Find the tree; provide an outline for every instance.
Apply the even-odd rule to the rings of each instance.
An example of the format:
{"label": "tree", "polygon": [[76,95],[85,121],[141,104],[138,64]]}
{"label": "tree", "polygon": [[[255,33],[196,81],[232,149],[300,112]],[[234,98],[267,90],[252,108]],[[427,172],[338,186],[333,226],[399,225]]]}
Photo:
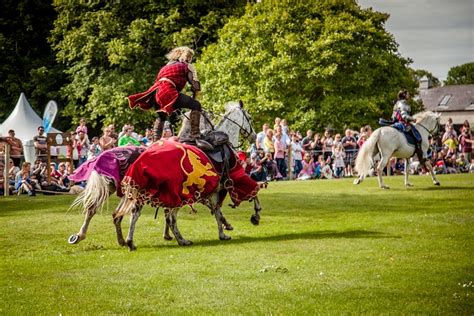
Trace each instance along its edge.
{"label": "tree", "polygon": [[67,100],[65,114],[77,121],[79,117],[84,117],[94,126],[103,124],[131,122],[142,127],[149,126],[153,120],[151,111],[145,112],[139,110],[132,112],[128,107],[127,96],[147,89],[155,78],[157,70],[165,63],[164,55],[175,45],[189,45],[199,53],[202,47],[216,40],[218,30],[231,14],[243,14],[245,2],[241,0],[227,1],[222,0],[204,1],[193,0],[181,1],[174,0],[164,1],[135,0],[127,1],[62,1],[58,0],[53,3],[58,13],[51,36],[51,41],[58,61],[65,65],[68,82],[61,88],[61,93]]}
{"label": "tree", "polygon": [[207,46],[197,64],[203,83],[203,103],[205,107],[220,111],[225,101],[242,99],[259,124],[272,121],[275,116],[287,118],[298,129],[316,128],[321,129],[329,125],[340,130],[345,127],[355,128],[368,123],[374,124],[379,117],[389,117],[392,109],[392,102],[398,90],[405,87],[414,93],[416,86],[407,66],[411,61],[401,57],[397,50],[398,46],[393,37],[383,27],[389,15],[358,7],[355,1],[338,0],[304,1],[263,2],[247,6],[243,17],[234,17],[220,30],[218,42]]}
{"label": "tree", "polygon": [[474,84],[474,62],[470,62],[470,63],[463,64],[458,66],[452,67],[448,72],[447,78],[445,82],[445,85],[453,85],[470,84]]}
{"label": "tree", "polygon": [[5,0],[0,2],[0,57],[1,61],[0,66],[0,122],[4,120],[10,113],[21,92],[26,94],[33,108],[41,115],[47,102],[52,99],[56,100],[61,105],[58,91],[64,78],[62,74],[62,67],[56,63],[47,39],[54,20],[56,16],[54,9],[48,2],[37,0],[23,0],[17,1]]}

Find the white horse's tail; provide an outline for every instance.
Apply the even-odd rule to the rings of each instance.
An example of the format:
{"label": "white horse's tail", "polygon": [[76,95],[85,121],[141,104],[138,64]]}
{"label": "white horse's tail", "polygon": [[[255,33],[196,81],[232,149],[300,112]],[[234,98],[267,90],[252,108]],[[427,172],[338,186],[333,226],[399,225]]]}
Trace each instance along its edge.
{"label": "white horse's tail", "polygon": [[110,196],[110,191],[109,186],[112,180],[105,176],[99,174],[94,170],[91,174],[90,178],[87,180],[87,184],[85,188],[73,202],[70,208],[77,207],[82,204],[83,211],[86,212],[92,209],[96,210],[101,207],[104,203]]}
{"label": "white horse's tail", "polygon": [[359,175],[362,179],[369,174],[370,170],[373,165],[373,157],[376,145],[378,141],[380,134],[381,130],[377,129],[364,143],[358,153],[355,163],[355,169]]}

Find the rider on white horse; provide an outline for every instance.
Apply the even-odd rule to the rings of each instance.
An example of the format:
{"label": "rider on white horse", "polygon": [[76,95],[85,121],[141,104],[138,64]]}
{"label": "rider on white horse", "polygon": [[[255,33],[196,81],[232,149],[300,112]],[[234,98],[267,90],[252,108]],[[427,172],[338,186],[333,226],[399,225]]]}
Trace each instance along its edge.
{"label": "rider on white horse", "polygon": [[401,90],[398,94],[398,98],[394,106],[392,116],[392,120],[395,124],[399,123],[403,128],[403,132],[411,132],[415,140],[415,151],[421,164],[426,158],[421,149],[421,136],[417,129],[410,122],[414,121],[414,119],[411,115],[411,108],[407,101],[409,94],[407,90]]}

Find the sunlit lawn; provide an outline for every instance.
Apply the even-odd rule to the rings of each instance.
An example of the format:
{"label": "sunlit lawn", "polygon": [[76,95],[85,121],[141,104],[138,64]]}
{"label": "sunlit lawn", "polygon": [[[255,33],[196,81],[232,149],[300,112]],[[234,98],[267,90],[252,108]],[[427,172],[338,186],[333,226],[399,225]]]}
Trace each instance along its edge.
{"label": "sunlit lawn", "polygon": [[199,206],[197,214],[190,214],[187,207],[180,212],[178,224],[184,237],[195,242],[192,247],[179,247],[175,241],[162,240],[163,215],[161,210],[155,221],[153,209],[146,207],[138,223],[135,239],[138,250],[132,253],[117,245],[110,213],[118,200],[114,197],[105,210],[93,219],[86,239],[74,247],[67,243],[68,236],[78,231],[84,217],[77,211],[66,212],[74,196],[0,197],[1,293],[0,314],[216,314],[272,314],[283,315],[306,314],[435,314],[470,315],[474,313],[474,240],[473,236],[474,174],[439,176],[441,187],[433,186],[429,177],[421,176],[412,177],[413,188],[404,189],[402,177],[385,178],[390,190],[379,190],[375,179],[371,178],[359,186],[352,185],[352,179],[281,182],[273,183],[260,194],[263,210],[260,226],[253,226],[249,219],[254,210],[251,203],[245,203],[238,209],[224,208],[225,215],[235,228],[230,241],[219,241],[215,221],[207,209]]}

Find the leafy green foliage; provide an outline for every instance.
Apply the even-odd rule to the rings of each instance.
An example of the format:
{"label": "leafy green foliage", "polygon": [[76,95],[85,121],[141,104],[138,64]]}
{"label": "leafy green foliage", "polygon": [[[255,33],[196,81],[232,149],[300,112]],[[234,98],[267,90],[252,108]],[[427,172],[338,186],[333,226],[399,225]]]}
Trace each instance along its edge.
{"label": "leafy green foliage", "polygon": [[51,5],[45,1],[35,0],[21,0],[17,1],[5,0],[0,2],[0,26],[1,30],[0,37],[0,76],[1,80],[0,89],[0,123],[6,118],[13,108],[21,92],[25,93],[31,104],[38,114],[42,115],[44,108],[50,99],[57,100],[61,108],[61,99],[58,92],[64,78],[61,66],[56,63],[54,56],[47,41],[48,35],[56,15]]}
{"label": "leafy green foliage", "polygon": [[425,76],[430,80],[433,87],[437,87],[441,85],[441,83],[437,77],[436,77],[430,72],[426,70],[422,69],[418,69],[416,70],[412,70],[413,74],[414,77],[418,84],[419,84],[421,78],[425,77]]}
{"label": "leafy green foliage", "polygon": [[297,129],[316,128],[320,129],[330,125],[336,128],[353,127],[373,123],[381,116],[390,117],[392,102],[400,88],[406,88],[413,92],[416,84],[406,67],[410,61],[401,57],[397,50],[397,45],[392,35],[385,31],[384,24],[389,15],[361,9],[354,1],[336,0],[327,1],[285,2],[264,2],[246,6],[246,12],[241,18],[232,18],[219,33],[219,41],[205,48],[197,66],[203,81],[203,105],[218,111],[226,101],[242,99],[259,124],[272,121],[275,116],[286,118]]}
{"label": "leafy green foliage", "polygon": [[445,84],[448,85],[474,84],[474,62],[470,62],[465,64],[453,67],[449,70]]}
{"label": "leafy green foliage", "polygon": [[146,90],[152,83],[158,70],[165,62],[164,56],[173,46],[186,45],[194,48],[199,53],[201,47],[215,40],[217,31],[225,22],[228,16],[243,11],[244,1],[239,0],[231,1],[216,0],[212,1],[152,1],[144,0],[122,1],[85,1],[75,2],[58,0],[53,3],[58,13],[51,36],[51,42],[59,62],[65,65],[69,81],[60,91],[67,100],[65,113],[76,121],[82,116],[87,118],[92,126],[111,123],[123,123],[129,121],[144,127],[152,123],[153,111],[143,112],[138,110],[131,113],[126,97],[131,94]]}

